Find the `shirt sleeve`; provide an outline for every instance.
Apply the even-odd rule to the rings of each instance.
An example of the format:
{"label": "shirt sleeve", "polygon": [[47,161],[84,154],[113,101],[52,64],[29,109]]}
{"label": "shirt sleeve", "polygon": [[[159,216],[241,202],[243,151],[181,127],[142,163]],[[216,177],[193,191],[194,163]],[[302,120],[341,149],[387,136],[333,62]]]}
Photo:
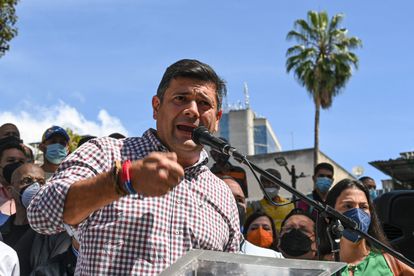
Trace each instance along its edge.
{"label": "shirt sleeve", "polygon": [[85,179],[93,177],[111,169],[113,164],[114,160],[121,160],[120,151],[115,149],[120,147],[118,140],[107,138],[100,138],[88,142],[71,154],[63,161],[54,175],[40,190],[33,198],[28,208],[27,213],[29,222],[32,228],[39,233],[48,235],[64,231],[65,227],[63,220],[63,214],[66,196],[71,185],[76,182]]}

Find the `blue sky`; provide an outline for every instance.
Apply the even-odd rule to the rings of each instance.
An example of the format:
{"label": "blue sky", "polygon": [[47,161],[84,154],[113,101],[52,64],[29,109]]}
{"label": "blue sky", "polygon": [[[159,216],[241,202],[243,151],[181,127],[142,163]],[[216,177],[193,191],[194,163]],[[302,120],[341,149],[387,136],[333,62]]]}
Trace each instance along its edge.
{"label": "blue sky", "polygon": [[313,147],[314,106],[306,91],[285,70],[285,51],[292,43],[285,40],[287,32],[292,29],[294,20],[306,17],[307,10],[326,10],[330,16],[341,11],[346,16],[343,25],[349,29],[349,34],[363,40],[363,48],[356,51],[360,59],[360,66],[341,95],[336,98],[331,109],[321,112],[320,149],[349,171],[356,165],[363,166],[366,174],[374,177],[378,182],[387,177],[367,163],[371,161],[395,158],[402,152],[413,150],[414,130],[412,126],[414,95],[410,93],[414,58],[410,55],[413,39],[411,35],[414,24],[412,1],[276,1],[272,0],[258,1],[215,0],[205,1],[173,0],[169,1],[87,0],[36,1],[20,1],[17,9],[19,34],[11,43],[11,50],[0,59],[0,123],[11,121],[18,125],[26,142],[40,140],[43,130],[53,123],[75,128],[80,134],[106,135],[116,130],[132,136],[141,134],[146,128],[154,126],[150,102],[166,66],[182,58],[195,58],[212,65],[228,84],[228,103],[243,101],[243,83],[248,82],[251,109],[268,118],[285,151]]}

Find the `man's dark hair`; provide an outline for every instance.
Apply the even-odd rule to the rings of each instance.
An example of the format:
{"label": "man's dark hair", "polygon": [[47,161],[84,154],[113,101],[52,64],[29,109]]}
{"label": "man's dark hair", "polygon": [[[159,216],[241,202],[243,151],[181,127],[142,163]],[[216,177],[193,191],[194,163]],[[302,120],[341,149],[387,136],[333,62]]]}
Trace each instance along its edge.
{"label": "man's dark hair", "polygon": [[0,141],[0,146],[2,146],[4,144],[16,142],[17,143],[24,143],[22,142],[24,141],[19,138],[15,136],[6,136],[8,137],[1,138]]}
{"label": "man's dark hair", "polygon": [[77,148],[78,148],[85,143],[92,139],[98,138],[95,136],[89,135],[85,135],[83,136],[82,136],[80,140],[78,142]]}
{"label": "man's dark hair", "polygon": [[[277,169],[271,168],[269,168],[265,170],[267,172],[279,179],[281,179],[281,174]],[[269,181],[261,175],[260,176],[260,181],[262,181],[260,182]]]}
{"label": "man's dark hair", "polygon": [[3,144],[0,147],[0,160],[3,156],[3,154],[5,150],[12,149],[16,149],[20,150],[26,157],[26,153],[24,147],[19,142],[15,141],[10,141],[10,142]]}
{"label": "man's dark hair", "polygon": [[111,135],[107,136],[115,139],[121,139],[126,138],[123,134],[115,132],[116,133],[109,134]]}
{"label": "man's dark hair", "polygon": [[334,172],[334,168],[331,164],[327,163],[319,163],[319,165],[318,163],[314,169],[314,175],[316,175],[319,170],[324,169],[331,171],[333,174]]}
{"label": "man's dark hair", "polygon": [[374,181],[374,179],[368,176],[364,176],[360,178],[359,177],[359,181],[363,183],[363,182],[367,180],[371,180]]}
{"label": "man's dark hair", "polygon": [[284,219],[281,224],[281,228],[283,228],[283,227],[289,218],[295,215],[300,215],[308,217],[309,219],[315,223],[314,227],[315,233],[316,231],[316,223],[315,219],[309,212],[304,210],[300,208],[296,208],[292,210],[288,213],[288,214]]}
{"label": "man's dark hair", "polygon": [[14,136],[20,138],[20,132],[16,125],[12,123],[4,123],[4,124],[0,126],[0,132],[1,134],[1,130],[5,127],[12,127],[16,129],[17,133],[18,136]]}
{"label": "man's dark hair", "polygon": [[165,92],[169,86],[171,81],[179,77],[194,79],[202,81],[214,83],[216,88],[217,111],[221,109],[222,99],[226,92],[226,86],[224,80],[220,78],[212,68],[208,65],[197,60],[189,59],[182,59],[169,66],[166,70],[158,87],[157,91],[157,95],[161,102],[162,102]]}

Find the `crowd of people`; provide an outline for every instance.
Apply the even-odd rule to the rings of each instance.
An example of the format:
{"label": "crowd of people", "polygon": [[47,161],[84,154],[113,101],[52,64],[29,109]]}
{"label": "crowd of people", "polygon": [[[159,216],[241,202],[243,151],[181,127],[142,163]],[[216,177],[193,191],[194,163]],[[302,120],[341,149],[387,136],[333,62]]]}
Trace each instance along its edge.
{"label": "crowd of people", "polygon": [[[226,87],[224,82],[209,65],[196,60],[183,59],[167,67],[152,101],[153,117],[156,121],[156,129],[149,128],[141,137],[125,137],[117,133],[107,137],[83,136],[74,152],[69,152],[70,137],[62,127],[53,126],[44,131],[39,148],[43,152],[44,162],[36,165],[31,149],[21,139],[19,129],[13,123],[5,123],[0,128],[0,275],[157,275],[176,261],[191,249],[200,249],[229,252],[265,257],[334,261],[326,230],[329,220],[321,217],[315,209],[303,201],[293,202],[279,195],[280,187],[264,178],[260,178],[266,194],[261,200],[247,202],[248,186],[246,174],[243,168],[231,164],[227,155],[212,150],[209,155],[205,149],[192,140],[192,131],[199,126],[203,126],[213,133],[217,131],[222,114],[221,104]],[[373,178],[365,177],[360,180],[343,179],[334,184],[334,167],[327,163],[319,163],[314,170],[314,191],[308,196],[358,222],[360,230],[389,245],[374,209],[375,185]],[[341,270],[342,275],[414,275],[413,269],[368,242],[352,230],[345,229],[340,240],[340,261],[349,264]],[[280,179],[280,174],[275,168],[267,168],[267,172]],[[216,161],[212,168],[206,167],[210,155]]]}

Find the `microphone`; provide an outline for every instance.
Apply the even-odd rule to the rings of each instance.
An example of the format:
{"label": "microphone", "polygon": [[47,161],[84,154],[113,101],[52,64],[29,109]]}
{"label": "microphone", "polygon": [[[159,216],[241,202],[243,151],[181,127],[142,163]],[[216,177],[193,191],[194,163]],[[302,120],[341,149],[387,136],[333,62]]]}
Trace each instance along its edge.
{"label": "microphone", "polygon": [[196,144],[201,145],[206,145],[220,152],[225,154],[236,158],[243,159],[245,155],[238,153],[236,149],[232,147],[226,142],[214,136],[209,132],[207,128],[203,126],[198,126],[200,127],[195,128],[192,133],[192,139]]}

